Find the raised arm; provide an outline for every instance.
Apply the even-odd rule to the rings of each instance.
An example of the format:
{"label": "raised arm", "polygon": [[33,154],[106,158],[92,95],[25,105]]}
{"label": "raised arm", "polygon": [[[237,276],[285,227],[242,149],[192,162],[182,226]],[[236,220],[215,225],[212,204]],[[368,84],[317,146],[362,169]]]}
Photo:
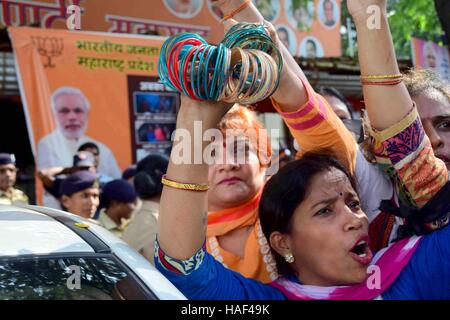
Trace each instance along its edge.
{"label": "raised arm", "polygon": [[355,22],[357,32],[359,59],[362,77],[364,98],[370,121],[373,130],[372,135],[375,140],[375,156],[382,169],[391,176],[396,183],[403,203],[408,205],[422,207],[437,193],[448,180],[448,173],[443,163],[434,156],[429,139],[425,134],[416,109],[400,76],[386,13],[386,0],[347,0],[349,11]]}
{"label": "raised arm", "polygon": [[[279,103],[279,106],[283,112],[290,112],[297,111],[299,105],[306,103],[308,98],[306,90],[298,79],[302,79],[306,82],[306,78],[300,67],[296,62],[285,46],[278,40],[278,47],[280,48],[283,58],[284,65],[287,65],[281,79],[283,83],[272,97]],[[240,0],[219,0],[213,1],[209,0],[219,6],[223,13],[238,22],[260,23],[264,23],[264,18],[255,6],[252,1]],[[276,36],[276,32],[273,28],[273,36]]]}
{"label": "raised arm", "polygon": [[[349,11],[352,16],[356,26],[358,43],[358,50],[361,73],[364,76],[394,76],[400,73],[397,62],[386,13],[386,0],[349,0],[347,3]],[[365,104],[373,128],[380,130],[386,129],[402,120],[412,110],[412,100],[404,84],[401,82],[397,85],[363,85],[363,91]],[[371,23],[376,20],[380,21],[379,25]]]}
{"label": "raised arm", "polygon": [[[202,138],[205,130],[216,127],[222,117],[232,105],[222,103],[206,102],[198,102],[182,96],[181,105],[177,120],[177,133],[183,137],[179,140],[174,142],[166,176],[170,180],[182,183],[208,185],[208,165],[203,159],[203,149],[206,145]],[[176,259],[187,259],[196,253],[203,245],[206,237],[207,215],[207,192],[197,191],[190,191],[164,186],[161,198],[158,231],[158,242],[166,254]],[[176,158],[186,154],[190,154],[188,163],[179,163]],[[199,164],[194,164],[194,154],[202,155]],[[202,131],[195,132],[194,126],[196,122],[202,126]],[[181,150],[182,154],[177,153]]]}
{"label": "raised arm", "polygon": [[[271,27],[272,36],[277,42],[282,54],[284,63],[278,90],[273,95],[271,100],[274,107],[281,116],[301,148],[300,157],[302,153],[324,149],[330,149],[353,173],[355,169],[356,155],[356,143],[351,134],[332,110],[325,99],[316,93],[309,83],[300,67],[284,45],[278,38],[275,29]],[[236,12],[231,18],[239,22],[255,22],[262,23],[264,19],[252,2],[248,2],[244,0],[219,0],[211,2],[216,3],[226,15]],[[228,21],[224,21],[227,28]]]}

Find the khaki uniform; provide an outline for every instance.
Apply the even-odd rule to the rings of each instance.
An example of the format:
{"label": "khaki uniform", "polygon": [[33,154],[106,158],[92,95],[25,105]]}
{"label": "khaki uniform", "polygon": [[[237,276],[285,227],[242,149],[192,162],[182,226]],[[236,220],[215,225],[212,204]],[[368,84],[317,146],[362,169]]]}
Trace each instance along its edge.
{"label": "khaki uniform", "polygon": [[130,222],[128,227],[123,234],[122,239],[137,251],[143,255],[147,260],[153,264],[154,247],[157,231],[157,224],[159,212],[159,204],[151,201],[143,200],[142,205],[139,211],[135,212]]}
{"label": "khaki uniform", "polygon": [[97,221],[98,224],[114,234],[120,238],[122,238],[123,233],[124,231],[127,227],[129,223],[129,220],[127,220],[123,221],[121,225],[119,226],[107,215],[105,207],[104,209],[103,207],[100,211],[99,217]]}
{"label": "khaki uniform", "polygon": [[25,193],[17,189],[13,188],[6,192],[0,190],[0,204],[6,205],[27,204],[29,203],[29,200]]}

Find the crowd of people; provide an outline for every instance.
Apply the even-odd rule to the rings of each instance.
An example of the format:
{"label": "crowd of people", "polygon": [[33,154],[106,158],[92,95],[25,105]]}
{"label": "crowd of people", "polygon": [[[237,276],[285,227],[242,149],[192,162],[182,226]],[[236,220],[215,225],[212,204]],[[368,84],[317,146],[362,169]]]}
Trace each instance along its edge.
{"label": "crowd of people", "polygon": [[[420,101],[423,95],[448,109],[449,105],[448,84],[436,85],[429,83],[421,94],[409,92],[406,84],[414,75],[404,78],[398,68],[388,25],[385,0],[350,1],[346,2],[357,28],[361,79],[366,110],[364,143],[361,148],[325,99],[314,91],[298,66],[280,42],[284,60],[280,85],[272,97],[272,103],[290,129],[299,146],[299,159],[289,163],[267,181],[260,178],[265,168],[257,152],[260,145],[268,145],[243,135],[248,142],[248,162],[244,165],[234,162],[217,165],[176,163],[170,158],[160,205],[159,227],[155,251],[155,265],[190,299],[440,299],[449,299],[450,277],[448,266],[450,259],[449,237],[448,172],[444,157],[435,157],[431,140],[420,119]],[[241,107],[219,102],[200,102],[183,97],[176,128],[194,132],[192,121],[202,121],[203,125],[222,128],[234,117],[242,117],[232,129],[256,125],[237,109]],[[367,27],[367,7],[376,4],[382,9],[382,27],[373,31]],[[262,18],[253,5],[233,15],[237,21],[262,22]],[[366,284],[369,266],[381,270],[379,285],[374,288]],[[222,12],[234,12],[230,5],[240,1],[217,1],[223,4]]]}
{"label": "crowd of people", "polygon": [[[232,130],[245,147],[243,164],[233,157],[213,163],[180,163],[159,154],[149,155],[124,171],[120,179],[112,177],[98,165],[108,158],[96,142],[85,139],[78,145],[70,166],[40,165],[38,175],[47,193],[57,200],[60,208],[100,225],[120,237],[152,263],[189,299],[450,299],[450,183],[450,85],[428,70],[413,70],[402,76],[398,67],[386,15],[386,0],[347,0],[347,7],[356,25],[365,110],[360,117],[341,93],[330,87],[314,89],[270,24],[266,24],[282,55],[283,61],[279,85],[271,98],[271,103],[286,125],[295,141],[297,152],[295,159],[287,148],[275,160],[283,163],[277,173],[268,178],[266,174],[272,155],[270,140],[266,135],[248,135],[249,129],[260,131],[265,130],[254,111],[243,105],[209,101],[198,101],[182,96],[176,127],[195,136],[194,121],[202,121],[202,131],[217,127],[224,135]],[[14,188],[17,170],[14,155],[0,152],[0,204],[28,203],[27,195]],[[243,0],[215,0],[214,5],[233,19],[225,21],[226,29],[238,22],[262,23],[264,19],[253,3]],[[378,4],[382,9],[381,28],[375,30],[367,28],[367,7]],[[381,269],[380,285],[373,288],[367,285],[369,266]],[[55,113],[61,113],[57,101],[68,96],[82,100],[79,92],[63,90],[54,97]],[[230,147],[226,141],[213,141],[220,155],[225,155]],[[90,105],[84,103],[86,113]],[[63,126],[57,130],[71,130]]]}
{"label": "crowd of people", "polygon": [[[114,179],[101,172],[98,167],[99,157],[99,151],[97,145],[91,141],[80,146],[77,152],[73,157],[73,165],[69,167],[55,167],[39,170],[38,176],[46,192],[59,201],[56,206],[50,208],[61,209],[86,219],[90,222],[101,226],[124,240],[153,264],[153,248],[156,237],[159,202],[159,198],[162,190],[161,178],[168,166],[168,159],[165,155],[151,154],[144,158],[135,165],[131,165],[124,170],[120,179]],[[15,188],[17,170],[15,155],[7,153],[0,153],[0,204],[21,206],[30,203],[27,195],[20,190]]]}

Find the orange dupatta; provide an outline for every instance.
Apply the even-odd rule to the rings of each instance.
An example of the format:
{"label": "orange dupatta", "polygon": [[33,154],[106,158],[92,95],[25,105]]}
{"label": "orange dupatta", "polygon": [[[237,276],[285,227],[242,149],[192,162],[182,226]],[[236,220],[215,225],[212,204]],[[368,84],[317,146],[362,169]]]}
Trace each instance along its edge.
{"label": "orange dupatta", "polygon": [[[208,213],[207,239],[206,243],[208,252],[212,254],[215,258],[225,266],[247,277],[266,282],[274,281],[278,276],[274,259],[272,257],[268,243],[262,232],[258,216],[258,207],[262,191],[260,191],[250,200],[241,206]],[[252,226],[252,229],[246,241],[244,258],[243,258],[221,248],[217,238],[230,232],[248,226]]]}

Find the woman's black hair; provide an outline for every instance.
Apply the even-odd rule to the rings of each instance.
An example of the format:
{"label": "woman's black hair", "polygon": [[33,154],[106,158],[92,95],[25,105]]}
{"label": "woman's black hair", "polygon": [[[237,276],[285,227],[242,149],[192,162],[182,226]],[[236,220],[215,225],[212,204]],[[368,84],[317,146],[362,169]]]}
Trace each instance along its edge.
{"label": "woman's black hair", "polygon": [[[270,244],[270,234],[276,231],[286,234],[290,233],[292,225],[292,218],[296,209],[305,199],[309,193],[312,179],[318,174],[329,170],[335,168],[343,172],[348,178],[355,191],[356,191],[356,182],[354,178],[346,168],[327,151],[317,153],[306,153],[301,159],[291,162],[285,166],[267,182],[263,190],[259,207],[259,214],[261,226],[264,234]],[[280,275],[292,274],[294,272],[284,258],[271,248]]]}
{"label": "woman's black hair", "polygon": [[323,86],[319,88],[318,93],[322,95],[323,96],[324,95],[333,96],[340,100],[346,107],[348,112],[349,112],[351,119],[354,119],[353,110],[353,108],[350,103],[340,91],[333,87],[329,87]]}
{"label": "woman's black hair", "polygon": [[163,186],[161,182],[161,177],[166,173],[169,161],[168,157],[164,155],[156,154],[152,154],[147,156],[138,162],[137,166],[136,173],[134,180],[134,186],[137,193],[140,198],[144,200],[148,200],[154,196],[161,194]]}
{"label": "woman's black hair", "polygon": [[305,42],[307,43],[311,43],[314,47],[315,50],[317,50],[317,45],[315,41],[310,39],[309,39]]}

